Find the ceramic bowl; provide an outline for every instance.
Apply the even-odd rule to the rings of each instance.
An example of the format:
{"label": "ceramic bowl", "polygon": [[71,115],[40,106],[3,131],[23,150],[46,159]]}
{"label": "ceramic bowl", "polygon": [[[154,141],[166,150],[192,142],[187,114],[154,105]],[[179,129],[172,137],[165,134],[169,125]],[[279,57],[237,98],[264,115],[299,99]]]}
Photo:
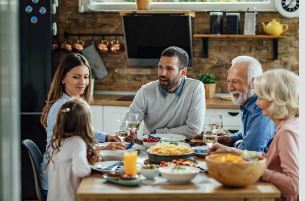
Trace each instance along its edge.
{"label": "ceramic bowl", "polygon": [[189,166],[169,166],[167,167],[160,167],[159,170],[160,174],[161,172],[162,177],[166,178],[170,183],[179,184],[189,183],[200,171],[198,168]]}
{"label": "ceramic bowl", "polygon": [[222,155],[227,153],[220,154],[216,154],[210,155],[205,158],[205,161],[207,165],[209,175],[219,182],[226,186],[239,187],[246,186],[253,183],[257,181],[263,173],[266,167],[266,160],[265,158],[254,161],[235,162],[219,161],[215,160],[215,157]]}
{"label": "ceramic bowl", "polygon": [[141,168],[141,169],[140,171],[143,176],[147,179],[153,179],[157,176],[158,176],[159,173],[158,168],[149,169],[145,168]]}
{"label": "ceramic bowl", "polygon": [[143,144],[145,148],[150,148],[150,147],[155,145],[159,143],[160,142],[144,142],[143,140]]}

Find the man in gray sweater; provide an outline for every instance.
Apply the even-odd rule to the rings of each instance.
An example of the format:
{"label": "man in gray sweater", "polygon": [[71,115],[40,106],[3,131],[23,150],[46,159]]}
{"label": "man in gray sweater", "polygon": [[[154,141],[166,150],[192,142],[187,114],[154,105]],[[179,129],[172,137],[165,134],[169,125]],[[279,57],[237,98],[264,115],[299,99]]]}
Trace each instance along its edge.
{"label": "man in gray sweater", "polygon": [[197,134],[201,133],[203,125],[205,113],[205,103],[204,86],[201,81],[185,77],[186,76],[189,59],[187,52],[178,47],[172,46],[163,51],[158,66],[158,76],[159,80],[153,81],[142,86],[137,93],[124,119],[128,119],[128,115],[136,112],[139,116],[139,120],[143,121],[148,131],[144,131],[143,134],[154,133],[170,133],[181,134],[187,137],[187,139],[191,139]]}

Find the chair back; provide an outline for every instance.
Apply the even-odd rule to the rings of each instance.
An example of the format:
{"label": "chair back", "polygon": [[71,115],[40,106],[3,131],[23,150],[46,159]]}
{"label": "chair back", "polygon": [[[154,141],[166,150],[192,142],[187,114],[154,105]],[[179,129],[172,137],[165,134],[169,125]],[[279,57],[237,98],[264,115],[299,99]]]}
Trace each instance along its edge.
{"label": "chair back", "polygon": [[26,149],[29,155],[33,172],[34,176],[35,188],[37,197],[39,201],[44,201],[46,200],[43,195],[41,191],[39,177],[39,170],[43,157],[41,152],[37,146],[33,141],[29,139],[26,139],[22,141],[22,144]]}

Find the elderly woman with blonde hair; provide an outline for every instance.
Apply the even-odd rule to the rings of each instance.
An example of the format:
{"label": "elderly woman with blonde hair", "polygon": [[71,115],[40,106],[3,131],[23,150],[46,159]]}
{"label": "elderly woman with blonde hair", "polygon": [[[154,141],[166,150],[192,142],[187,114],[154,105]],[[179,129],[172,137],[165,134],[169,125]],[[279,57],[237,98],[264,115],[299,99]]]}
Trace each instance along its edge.
{"label": "elderly woman with blonde hair", "polygon": [[[298,165],[299,135],[300,131],[299,126],[299,79],[297,75],[287,70],[281,69],[277,69],[268,71],[254,80],[254,87],[258,98],[256,104],[263,109],[263,114],[269,117],[276,124],[276,132],[270,145],[266,155],[267,161],[267,168],[260,180],[273,183],[281,192],[281,200],[294,201],[299,199],[299,170]],[[217,143],[209,150],[209,154],[224,152],[241,152],[241,150],[228,147]]]}

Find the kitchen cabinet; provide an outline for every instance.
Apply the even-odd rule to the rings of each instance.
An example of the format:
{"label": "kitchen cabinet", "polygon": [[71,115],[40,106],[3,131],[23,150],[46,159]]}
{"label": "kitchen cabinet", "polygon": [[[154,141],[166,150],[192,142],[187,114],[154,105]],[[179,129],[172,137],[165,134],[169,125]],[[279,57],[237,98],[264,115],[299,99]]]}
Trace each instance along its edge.
{"label": "kitchen cabinet", "polygon": [[241,119],[240,110],[236,109],[207,109],[206,112],[204,126],[206,126],[210,123],[208,121],[209,117],[212,117],[216,115],[221,115],[223,119],[223,128],[228,130],[232,133],[236,132],[237,131],[241,128]]}
{"label": "kitchen cabinet", "polygon": [[97,130],[103,131],[103,106],[91,105],[92,116],[91,118],[93,127]]}
{"label": "kitchen cabinet", "polygon": [[[107,106],[95,105],[91,105],[92,113],[92,118],[93,128],[103,131],[107,133],[111,133],[113,134],[117,127],[117,120],[124,118],[130,107],[120,106]],[[240,110],[236,109],[207,109],[206,112],[204,126],[208,126],[208,118],[216,115],[222,115],[224,128],[232,132],[237,131],[241,128],[241,123]],[[143,132],[143,124],[141,124],[139,130],[139,134]]]}
{"label": "kitchen cabinet", "polygon": [[129,109],[129,107],[117,106],[103,106],[103,131],[107,133],[111,133],[114,134],[114,132],[117,128],[118,127],[117,122],[117,120],[123,119],[128,111]]}

